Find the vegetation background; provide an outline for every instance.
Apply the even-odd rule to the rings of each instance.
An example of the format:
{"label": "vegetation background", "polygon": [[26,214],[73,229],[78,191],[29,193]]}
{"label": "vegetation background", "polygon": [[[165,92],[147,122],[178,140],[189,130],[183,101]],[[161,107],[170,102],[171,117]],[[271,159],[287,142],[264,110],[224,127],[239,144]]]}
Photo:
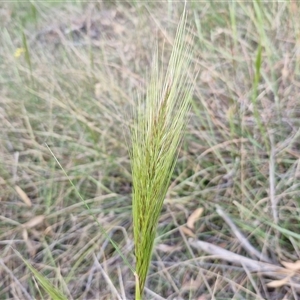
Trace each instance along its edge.
{"label": "vegetation background", "polygon": [[[157,42],[164,51],[161,61],[166,62],[172,48],[175,32],[185,3],[178,1],[14,1],[0,3],[0,262],[0,299],[48,299],[14,249],[18,251],[70,299],[134,299],[134,276],[90,214],[95,216],[129,261],[134,265],[131,207],[131,176],[127,139],[131,122],[130,113],[135,106],[137,93],[144,94],[147,84],[144,78],[150,67]],[[190,116],[183,144],[159,222],[157,237],[144,299],[300,299],[299,257],[300,253],[299,209],[300,61],[300,4],[296,1],[258,1],[187,1],[189,29],[186,42],[195,48],[193,66],[198,72]],[[48,145],[90,207],[86,208],[45,144]],[[220,248],[206,247],[197,241],[204,241]]]}

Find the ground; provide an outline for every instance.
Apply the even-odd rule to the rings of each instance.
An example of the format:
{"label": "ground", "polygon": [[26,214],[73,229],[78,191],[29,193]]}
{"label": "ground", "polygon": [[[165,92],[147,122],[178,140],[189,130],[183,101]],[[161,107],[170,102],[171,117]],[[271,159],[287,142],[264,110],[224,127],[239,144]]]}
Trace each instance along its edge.
{"label": "ground", "polygon": [[[69,299],[134,299],[135,278],[127,263],[111,244],[103,229],[118,246],[128,263],[134,266],[134,248],[131,211],[131,174],[128,150],[130,146],[129,130],[138,94],[144,97],[151,65],[157,45],[161,55],[161,63],[167,64],[179,20],[183,10],[183,3],[170,1],[152,2],[128,0],[124,1],[109,1],[5,2],[0,5],[0,209],[0,299],[49,299],[19,255],[26,259]],[[300,34],[299,3],[295,1],[277,2],[250,1],[244,2],[187,1],[188,26],[186,42],[193,46],[193,73],[189,74],[195,81],[191,112],[177,163],[159,221],[157,236],[144,299],[300,299],[299,249],[300,245],[299,172],[300,96]]]}

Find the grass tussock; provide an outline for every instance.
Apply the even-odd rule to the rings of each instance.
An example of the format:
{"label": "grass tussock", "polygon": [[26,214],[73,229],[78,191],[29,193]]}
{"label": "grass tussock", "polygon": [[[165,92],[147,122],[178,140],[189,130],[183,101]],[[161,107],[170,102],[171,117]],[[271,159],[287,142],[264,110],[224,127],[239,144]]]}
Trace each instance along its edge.
{"label": "grass tussock", "polygon": [[156,56],[152,71],[150,84],[147,89],[145,102],[140,99],[135,117],[132,133],[132,149],[130,154],[131,158],[133,186],[133,199],[132,206],[136,264],[137,288],[136,299],[141,299],[145,284],[152,253],[153,246],[157,231],[157,224],[174,169],[178,153],[178,148],[182,140],[183,131],[187,124],[187,116],[190,106],[192,86],[187,75],[190,71],[191,49],[185,42],[186,15],[184,14],[179,24],[167,70],[165,75],[159,65]]}

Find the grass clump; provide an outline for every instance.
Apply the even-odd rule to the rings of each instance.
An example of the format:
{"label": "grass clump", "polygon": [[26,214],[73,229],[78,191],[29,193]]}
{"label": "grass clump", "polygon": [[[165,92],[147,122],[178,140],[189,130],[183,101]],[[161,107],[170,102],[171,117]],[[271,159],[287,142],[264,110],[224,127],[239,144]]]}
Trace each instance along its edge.
{"label": "grass clump", "polygon": [[156,58],[153,67],[149,88],[147,89],[145,103],[140,98],[132,134],[132,148],[131,155],[133,186],[133,214],[136,267],[136,299],[141,299],[145,284],[153,247],[159,217],[177,158],[178,148],[182,139],[183,130],[187,123],[187,114],[189,110],[192,88],[192,84],[187,77],[190,66],[190,47],[184,42],[186,22],[184,13],[179,24],[167,70],[165,75]]}
{"label": "grass clump", "polygon": [[[132,92],[138,90],[142,96],[146,89],[143,78],[153,54],[149,46],[156,38],[159,48],[172,46],[184,3],[174,1],[146,2],[126,1],[77,3],[63,2],[54,5],[32,0],[30,4],[5,2],[0,8],[0,68],[0,210],[0,299],[49,299],[49,295],[14,249],[69,299],[135,299],[132,271],[111,244],[109,238],[116,243],[131,265],[135,263],[134,253],[132,214],[131,173],[127,146],[123,138],[128,119],[124,121],[124,114],[132,105]],[[202,242],[217,246],[245,258],[256,259],[242,244],[233,230],[216,210],[219,205],[253,247],[277,266],[284,262],[293,263],[299,261],[299,231],[300,217],[299,198],[300,116],[298,96],[300,92],[299,43],[299,3],[295,1],[276,2],[248,1],[206,3],[187,2],[186,6],[188,23],[194,27],[187,34],[193,36],[193,69],[199,70],[183,146],[172,176],[171,183],[159,220],[144,297],[148,299],[300,299],[300,287],[291,283],[299,277],[299,271],[283,285],[271,288],[269,283],[275,280],[269,274],[255,273],[231,260],[234,255],[218,257],[193,245]],[[174,83],[174,73],[167,78],[157,68],[152,78],[166,82],[166,92]],[[191,215],[200,208],[204,209],[192,232],[186,228]],[[75,185],[71,184],[44,144],[49,146]],[[24,231],[24,225],[42,215],[45,220]],[[103,234],[92,215],[96,217],[109,236]],[[136,116],[149,116],[141,108]],[[85,202],[79,200],[75,190],[79,190]],[[171,124],[164,116],[160,124]],[[159,95],[164,99],[162,83]],[[24,202],[24,192],[30,201]],[[137,127],[137,134],[145,129]],[[148,205],[145,209],[153,215]],[[157,29],[157,38],[152,35]],[[146,218],[143,211],[139,216]]]}

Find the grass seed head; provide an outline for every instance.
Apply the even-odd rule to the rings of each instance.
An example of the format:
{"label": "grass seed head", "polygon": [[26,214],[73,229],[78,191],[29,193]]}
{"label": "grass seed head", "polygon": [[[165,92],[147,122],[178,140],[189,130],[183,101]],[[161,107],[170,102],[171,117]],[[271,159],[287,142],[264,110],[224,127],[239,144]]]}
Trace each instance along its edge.
{"label": "grass seed head", "polygon": [[177,158],[178,148],[182,139],[183,131],[187,123],[187,114],[189,110],[192,84],[187,77],[190,67],[190,61],[191,49],[184,43],[186,26],[186,18],[184,13],[178,27],[167,70],[165,74],[160,67],[156,57],[146,95],[145,104],[140,98],[135,118],[132,133],[132,146],[131,155],[133,186],[133,213],[135,248],[136,262],[136,270],[139,285],[136,289],[136,299],[141,299],[151,258],[158,220]]}

